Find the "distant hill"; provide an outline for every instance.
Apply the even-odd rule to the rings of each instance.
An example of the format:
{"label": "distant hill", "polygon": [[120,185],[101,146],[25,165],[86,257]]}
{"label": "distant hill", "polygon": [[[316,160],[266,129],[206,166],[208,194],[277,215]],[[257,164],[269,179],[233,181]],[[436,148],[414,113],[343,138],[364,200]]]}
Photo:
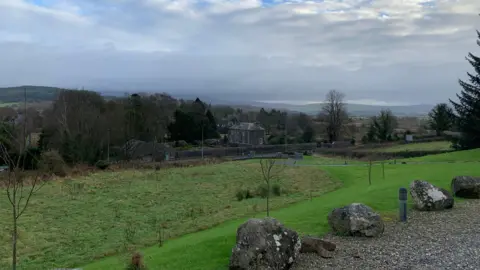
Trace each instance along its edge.
{"label": "distant hill", "polygon": [[[23,102],[24,98],[24,89],[27,89],[27,103],[38,102],[53,101],[61,88],[41,86],[20,86],[12,87],[0,88],[0,104],[14,104]],[[232,101],[227,99],[220,99],[199,95],[200,99],[213,105],[227,105],[235,108],[239,108],[246,111],[257,110],[261,108],[270,109],[280,109],[297,112],[302,112],[310,115],[314,115],[318,114],[321,108],[321,103],[302,105],[271,103],[248,101]],[[391,106],[366,105],[358,104],[347,104],[348,112],[352,115],[362,117],[367,117],[377,115],[383,109],[390,109],[396,116],[425,116],[432,109],[434,105]],[[127,91],[98,91],[107,99],[124,96]],[[192,95],[176,95],[172,93],[175,98],[193,99],[198,96]]]}
{"label": "distant hill", "polygon": [[10,87],[0,88],[0,103],[18,103],[24,101],[24,92],[26,89],[27,97],[27,102],[31,103],[32,102],[37,102],[52,101],[55,97],[60,89],[55,87],[35,86],[20,86],[16,87]]}
{"label": "distant hill", "polygon": [[[423,116],[427,115],[430,110],[435,106],[433,105],[424,104],[422,105],[398,106],[384,106],[374,105],[352,104],[346,104],[349,114],[356,116],[363,117],[367,117],[376,115],[383,109],[390,109],[394,115],[399,116]],[[273,108],[299,112],[305,113],[311,115],[315,115],[319,113],[321,109],[322,103],[315,103],[304,105],[300,105],[284,104],[274,103],[252,102],[250,106],[262,107],[266,109],[273,109]]]}

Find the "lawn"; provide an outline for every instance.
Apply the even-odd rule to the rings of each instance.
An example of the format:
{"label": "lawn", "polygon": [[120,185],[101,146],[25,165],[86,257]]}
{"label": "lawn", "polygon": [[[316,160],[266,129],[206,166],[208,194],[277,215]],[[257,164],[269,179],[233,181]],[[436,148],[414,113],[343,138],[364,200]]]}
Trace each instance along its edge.
{"label": "lawn", "polygon": [[[104,172],[72,180],[62,180],[52,181],[41,189],[32,199],[30,206],[20,220],[19,243],[20,269],[48,269],[75,266],[121,252],[126,239],[130,237],[134,240],[129,246],[145,247],[157,244],[157,228],[162,225],[165,238],[172,238],[213,227],[226,221],[249,217],[265,211],[265,199],[259,198],[237,201],[235,194],[238,189],[249,189],[254,192],[262,182],[259,163],[231,162],[199,167],[168,169],[155,172],[151,170],[140,171]],[[283,172],[279,182],[289,194],[271,199],[271,208],[277,209],[333,190],[342,184],[338,181],[332,181],[327,174],[316,167],[287,167]],[[8,201],[5,196],[0,202],[0,223],[3,229],[0,238],[4,244],[0,250],[1,258],[0,269],[8,269],[11,254],[10,239],[10,210]],[[122,269],[115,266],[101,269]],[[181,251],[185,255],[189,251]],[[170,244],[167,242],[165,251]]]}
{"label": "lawn", "polygon": [[[307,200],[290,206],[273,211],[271,215],[290,227],[303,234],[321,235],[328,232],[327,215],[333,208],[356,202],[365,203],[389,218],[395,218],[398,205],[398,187],[407,187],[410,182],[416,179],[423,179],[449,190],[451,179],[457,175],[475,175],[480,176],[480,165],[473,163],[459,163],[455,164],[443,163],[431,164],[391,164],[385,165],[385,177],[383,179],[382,166],[372,166],[372,185],[368,185],[368,166],[326,166],[322,168],[333,177],[343,182],[343,187],[334,191],[315,198],[311,201]],[[147,264],[151,269],[227,269],[228,262],[235,239],[236,228],[248,218],[240,218],[223,224],[211,229],[191,234],[169,241],[162,247],[155,246],[142,250]],[[474,150],[413,159],[420,161],[430,161],[473,160],[480,158],[480,150]],[[122,269],[124,257],[108,257],[85,266],[84,270]],[[256,217],[261,217],[265,214],[257,214]],[[299,167],[304,170],[310,167]]]}
{"label": "lawn", "polygon": [[384,148],[375,149],[376,152],[387,152],[385,153],[392,152],[413,151],[421,151],[442,150],[451,150],[451,142],[445,141],[436,141],[432,142],[418,143],[402,144]]}

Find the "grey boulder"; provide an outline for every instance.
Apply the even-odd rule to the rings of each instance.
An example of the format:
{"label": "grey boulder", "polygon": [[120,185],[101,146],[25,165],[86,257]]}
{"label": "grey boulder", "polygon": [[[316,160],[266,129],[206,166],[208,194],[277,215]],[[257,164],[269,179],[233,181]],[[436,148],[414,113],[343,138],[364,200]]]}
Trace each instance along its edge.
{"label": "grey boulder", "polygon": [[426,181],[420,180],[414,180],[410,185],[410,193],[412,198],[414,202],[415,208],[421,211],[435,211],[440,210],[449,209],[453,208],[454,204],[454,200],[452,195],[446,190],[442,188],[437,187]]}
{"label": "grey boulder", "polygon": [[380,215],[372,210],[370,207],[359,203],[355,203],[339,208],[334,209],[328,216],[328,222],[333,232],[341,235],[374,237],[380,235],[384,232],[384,223]]}
{"label": "grey boulder", "polygon": [[250,219],[245,223],[238,227],[236,239],[236,244],[233,248],[229,266],[229,270],[261,270],[265,269],[278,270],[285,270],[290,268],[297,258],[301,247],[301,241],[298,235],[295,231],[286,228],[279,222],[275,219],[271,218],[265,218],[263,219]]}
{"label": "grey boulder", "polygon": [[464,176],[457,176],[452,179],[451,186],[452,191],[454,196],[461,197],[461,198],[480,199],[480,177]]}

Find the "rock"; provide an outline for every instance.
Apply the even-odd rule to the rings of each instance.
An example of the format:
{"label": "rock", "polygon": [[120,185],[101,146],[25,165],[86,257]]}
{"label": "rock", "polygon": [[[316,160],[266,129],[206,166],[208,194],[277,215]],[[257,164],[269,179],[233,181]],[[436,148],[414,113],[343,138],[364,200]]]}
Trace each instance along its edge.
{"label": "rock", "polygon": [[446,190],[442,188],[437,187],[425,181],[419,180],[414,180],[410,185],[410,193],[414,202],[416,209],[423,211],[432,211],[448,209],[452,208],[454,204],[454,200],[451,194]]}
{"label": "rock", "polygon": [[301,243],[301,247],[300,252],[303,253],[316,253],[322,257],[325,258],[329,258],[333,257],[333,253],[332,253],[336,248],[336,244],[321,239],[316,237],[308,236],[306,236],[302,238]]}
{"label": "rock", "polygon": [[456,196],[464,198],[476,199],[480,199],[480,177],[462,176],[457,176],[452,179],[451,186],[452,191],[454,196]]}
{"label": "rock", "polygon": [[263,219],[250,219],[239,227],[237,231],[236,244],[233,248],[229,266],[229,270],[247,270],[276,269],[281,270],[290,268],[297,258],[301,247],[301,241],[298,235],[295,231],[286,228],[279,222],[275,219],[271,218]]}
{"label": "rock", "polygon": [[359,259],[361,258],[361,256],[360,251],[357,250],[353,252],[352,257]]}
{"label": "rock", "polygon": [[380,235],[384,232],[384,223],[380,215],[376,213],[368,206],[358,203],[354,203],[344,207],[335,209],[328,215],[328,222],[332,230],[336,233],[344,235],[357,236],[363,236],[372,237]]}

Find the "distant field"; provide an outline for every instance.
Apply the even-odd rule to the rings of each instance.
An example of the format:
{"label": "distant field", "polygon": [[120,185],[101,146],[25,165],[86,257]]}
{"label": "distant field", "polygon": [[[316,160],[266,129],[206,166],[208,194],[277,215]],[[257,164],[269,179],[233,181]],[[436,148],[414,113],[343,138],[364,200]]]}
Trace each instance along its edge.
{"label": "distant field", "polygon": [[[385,164],[383,175],[382,166],[372,166],[371,186],[368,181],[368,168],[363,166],[341,166],[331,167],[325,166],[324,170],[335,179],[343,183],[342,187],[332,192],[327,193],[312,200],[298,203],[272,212],[271,216],[275,217],[287,226],[303,234],[316,235],[321,235],[329,231],[327,219],[328,213],[334,208],[356,202],[366,204],[382,214],[385,220],[395,220],[397,216],[398,200],[398,188],[407,187],[414,179],[422,179],[449,190],[451,179],[457,175],[467,175],[480,176],[480,166],[476,163],[464,163],[410,164]],[[208,230],[191,234],[169,241],[162,247],[153,246],[143,250],[147,266],[153,269],[188,269],[192,270],[215,269],[228,269],[228,262],[235,239],[236,228],[248,219],[241,218],[220,225]],[[480,150],[464,151],[416,158],[410,160],[421,161],[480,161]],[[85,270],[122,269],[124,261],[122,257],[110,257],[89,264],[82,268]],[[259,214],[255,217],[263,217],[265,214]],[[311,167],[298,167],[305,170]]]}
{"label": "distant field", "polygon": [[20,103],[14,102],[8,103],[4,103],[0,102],[0,107],[9,107],[16,106]]}
{"label": "distant field", "polygon": [[376,152],[391,152],[412,151],[420,151],[441,150],[447,150],[451,149],[451,142],[445,141],[436,141],[434,142],[417,143],[405,144],[397,145],[389,147],[375,149]]}
{"label": "distant field", "polygon": [[[252,216],[265,211],[265,199],[259,198],[237,201],[235,195],[237,190],[244,188],[255,191],[262,183],[259,163],[231,162],[215,165],[161,170],[156,173],[151,170],[115,172],[104,172],[68,181],[53,181],[46,186],[32,199],[30,207],[21,219],[19,248],[20,264],[19,269],[26,270],[47,269],[76,266],[92,260],[117,253],[123,246],[126,230],[135,227],[134,245],[143,246],[155,244],[156,235],[155,226],[165,226],[164,232],[168,238],[177,237],[188,233],[207,229],[229,220]],[[336,189],[341,185],[339,181],[332,181],[328,175],[316,167],[287,167],[283,172],[279,183],[289,194],[273,198],[271,202],[271,209],[277,209],[301,201],[309,199],[310,195],[317,196]],[[7,198],[0,199],[0,225],[3,229],[0,238],[4,244],[0,250],[0,269],[8,269],[10,255],[10,210]],[[114,267],[104,269],[123,269]]]}

